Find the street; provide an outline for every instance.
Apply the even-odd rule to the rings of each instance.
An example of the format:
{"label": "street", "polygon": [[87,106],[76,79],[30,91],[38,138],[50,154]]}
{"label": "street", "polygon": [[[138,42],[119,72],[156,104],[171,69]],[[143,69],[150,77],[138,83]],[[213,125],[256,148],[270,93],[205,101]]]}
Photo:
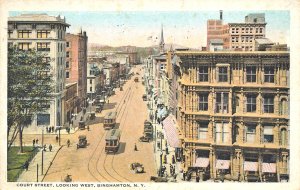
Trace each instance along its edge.
{"label": "street", "polygon": [[[115,154],[111,154],[107,155],[104,150],[105,144],[105,136],[106,132],[103,128],[103,123],[90,125],[90,131],[84,130],[80,130],[71,135],[64,135],[62,138],[62,143],[65,143],[68,137],[71,142],[71,147],[64,146],[58,153],[44,180],[45,181],[63,181],[63,178],[68,174],[72,175],[73,181],[96,182],[143,182],[150,181],[150,176],[155,174],[155,162],[153,152],[153,147],[152,143],[142,143],[137,140],[143,133],[143,124],[145,119],[147,119],[147,112],[146,103],[141,99],[144,92],[144,88],[140,82],[136,83],[133,80],[135,76],[128,80],[125,84],[122,91],[116,90],[116,95],[109,98],[109,104],[115,104],[112,109],[106,109],[96,115],[98,117],[102,117],[110,111],[117,110],[117,126],[121,131],[121,135],[119,151]],[[134,162],[141,162],[144,166],[145,173],[137,174],[130,170],[130,164]],[[87,148],[76,149],[77,139],[78,135],[86,135],[88,142]],[[138,151],[134,151],[134,144],[137,143]],[[138,73],[140,67],[136,67],[133,71]],[[140,75],[136,75],[141,79]],[[45,141],[47,144],[47,137]]]}

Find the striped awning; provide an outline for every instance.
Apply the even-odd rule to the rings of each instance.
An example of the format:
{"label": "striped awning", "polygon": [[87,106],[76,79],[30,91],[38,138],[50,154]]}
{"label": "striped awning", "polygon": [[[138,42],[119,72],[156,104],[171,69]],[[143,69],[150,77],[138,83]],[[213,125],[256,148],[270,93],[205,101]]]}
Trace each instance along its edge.
{"label": "striped awning", "polygon": [[176,126],[176,120],[174,116],[173,115],[169,115],[166,119],[164,119],[162,123],[163,123],[163,127],[166,133],[167,140],[170,146],[174,148],[179,147],[179,141]]}
{"label": "striped awning", "polygon": [[216,169],[229,169],[230,165],[230,161],[228,160],[222,160],[218,159],[216,163]]}
{"label": "striped awning", "polygon": [[258,171],[258,163],[256,162],[245,161],[244,164],[244,171]]}
{"label": "striped awning", "polygon": [[194,165],[194,167],[201,167],[205,168],[208,167],[209,163],[209,158],[203,157],[198,157],[195,162]]}
{"label": "striped awning", "polygon": [[276,164],[274,163],[262,163],[262,172],[265,173],[276,173]]}

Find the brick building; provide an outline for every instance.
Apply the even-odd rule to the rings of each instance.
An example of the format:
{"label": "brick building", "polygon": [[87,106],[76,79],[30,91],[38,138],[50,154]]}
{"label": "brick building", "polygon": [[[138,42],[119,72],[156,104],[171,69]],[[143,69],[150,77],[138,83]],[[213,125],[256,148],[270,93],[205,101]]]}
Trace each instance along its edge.
{"label": "brick building", "polygon": [[85,107],[85,101],[87,97],[87,44],[88,38],[85,31],[83,33],[82,30],[77,34],[73,34],[67,33],[66,36],[66,72],[65,70],[66,76],[66,83],[77,83],[77,95],[78,99],[76,103],[76,108],[75,113],[80,112],[82,107]]}

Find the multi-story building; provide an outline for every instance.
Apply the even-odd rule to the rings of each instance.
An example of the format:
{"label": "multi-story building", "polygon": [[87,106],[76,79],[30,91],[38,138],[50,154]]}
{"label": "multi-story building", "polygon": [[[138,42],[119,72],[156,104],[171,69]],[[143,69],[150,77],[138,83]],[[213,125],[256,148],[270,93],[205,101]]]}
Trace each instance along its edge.
{"label": "multi-story building", "polygon": [[220,11],[220,18],[219,20],[215,20],[211,19],[207,21],[207,45],[206,49],[209,50],[211,49],[210,45],[211,47],[212,40],[217,40],[222,41],[224,50],[225,49],[229,49],[229,27],[227,24],[223,24],[223,13],[224,12]]}
{"label": "multi-story building", "polygon": [[265,21],[265,17],[264,13],[259,13],[261,14],[250,14],[245,17],[245,23],[229,23],[229,31],[230,35],[229,48],[232,49],[239,49],[245,51],[255,51],[255,39],[264,38],[265,36],[265,28],[267,23]]}
{"label": "multi-story building", "polygon": [[88,98],[91,100],[95,99],[98,92],[100,94],[99,90],[100,92],[101,81],[100,79],[101,75],[100,70],[95,64],[89,63],[87,69],[88,70],[87,77],[87,86],[88,92],[87,90]]}
{"label": "multi-story building", "polygon": [[53,75],[53,79],[55,86],[55,92],[49,109],[43,113],[39,113],[35,116],[31,126],[49,125],[52,126],[61,126],[64,122],[64,109],[65,73],[66,42],[65,39],[66,28],[70,26],[63,17],[57,16],[50,16],[46,14],[24,14],[17,16],[8,17],[8,45],[17,45],[18,48],[23,50],[34,49],[45,52],[47,54],[46,61],[48,61],[52,68]]}
{"label": "multi-story building", "polygon": [[76,103],[76,113],[81,111],[81,107],[86,107],[87,90],[87,44],[88,38],[85,31],[83,33],[82,30],[77,34],[73,34],[67,33],[66,36],[66,83],[72,83],[76,82],[78,86],[77,92],[78,94],[77,95],[78,99]]}
{"label": "multi-story building", "polygon": [[245,23],[233,23],[223,24],[222,16],[222,12],[220,12],[220,20],[207,20],[207,50],[212,50],[210,48],[212,40],[223,40],[223,49],[227,50],[226,49],[242,51],[255,51],[255,39],[264,38],[265,36],[265,28],[267,23],[265,21],[265,14],[263,13],[250,14],[245,17]]}
{"label": "multi-story building", "polygon": [[71,121],[72,115],[76,113],[77,106],[76,104],[78,99],[77,94],[77,84],[76,82],[74,83],[67,83],[66,85],[66,89],[65,102],[64,100],[65,106],[65,112],[64,112],[66,120],[65,121],[66,123],[70,123]]}
{"label": "multi-story building", "polygon": [[179,126],[177,131],[180,135],[180,144],[178,148],[182,148],[183,163],[182,167],[186,171],[200,171],[214,179],[222,174],[241,180],[251,180],[251,176],[257,180],[280,180],[280,178],[289,174],[289,114],[288,110],[289,98],[289,51],[266,51],[244,52],[240,51],[222,52],[207,52],[177,51],[171,56],[173,61],[168,62],[168,76],[173,77],[172,83],[177,82],[177,93],[174,97],[178,97],[178,102],[174,112]]}

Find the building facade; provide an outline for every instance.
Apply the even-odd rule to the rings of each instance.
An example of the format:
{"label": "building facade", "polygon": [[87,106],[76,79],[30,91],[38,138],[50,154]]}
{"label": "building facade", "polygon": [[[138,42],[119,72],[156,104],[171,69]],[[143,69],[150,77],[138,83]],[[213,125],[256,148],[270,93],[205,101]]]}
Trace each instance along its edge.
{"label": "building facade", "polygon": [[77,95],[78,99],[76,103],[76,113],[81,111],[82,107],[85,107],[85,101],[87,97],[87,46],[88,38],[85,31],[83,33],[82,30],[77,34],[73,34],[67,33],[66,36],[66,75],[66,83],[72,83],[76,82],[78,86]]}
{"label": "building facade", "polygon": [[8,45],[17,45],[18,48],[23,50],[34,49],[47,53],[46,61],[48,61],[52,68],[53,75],[53,79],[55,86],[55,91],[49,110],[43,113],[39,113],[35,116],[31,126],[37,126],[47,125],[54,126],[62,126],[65,120],[64,115],[65,82],[65,73],[66,43],[65,38],[66,28],[70,26],[63,17],[57,16],[50,16],[46,14],[21,14],[23,15],[10,17],[8,19]]}
{"label": "building facade", "polygon": [[179,127],[178,131],[181,144],[183,160],[182,168],[186,171],[199,171],[211,178],[216,178],[223,174],[237,179],[250,181],[250,179],[255,178],[260,181],[271,180],[279,181],[284,176],[288,176],[289,172],[289,67],[289,55],[288,51],[258,52],[201,52],[183,51],[176,52],[172,58],[173,71],[169,69],[177,78],[178,88],[178,102],[175,114]]}
{"label": "building facade", "polygon": [[101,76],[100,69],[94,64],[89,63],[88,66],[87,71],[88,69],[87,78],[87,90],[88,98],[91,100],[95,99],[98,92],[100,94],[99,90],[100,91],[101,90],[100,87],[104,85],[102,84],[100,79]]}
{"label": "building facade", "polygon": [[64,112],[66,120],[65,121],[66,123],[70,123],[71,121],[72,115],[76,113],[77,108],[77,104],[76,106],[78,100],[77,91],[77,84],[76,82],[74,83],[68,83],[67,82],[66,87],[65,104],[65,112]]}
{"label": "building facade", "polygon": [[250,14],[245,17],[245,23],[229,23],[229,31],[230,35],[229,48],[232,49],[237,49],[245,51],[255,51],[255,39],[264,38],[265,38],[265,35],[266,25],[264,12],[260,14]]}

